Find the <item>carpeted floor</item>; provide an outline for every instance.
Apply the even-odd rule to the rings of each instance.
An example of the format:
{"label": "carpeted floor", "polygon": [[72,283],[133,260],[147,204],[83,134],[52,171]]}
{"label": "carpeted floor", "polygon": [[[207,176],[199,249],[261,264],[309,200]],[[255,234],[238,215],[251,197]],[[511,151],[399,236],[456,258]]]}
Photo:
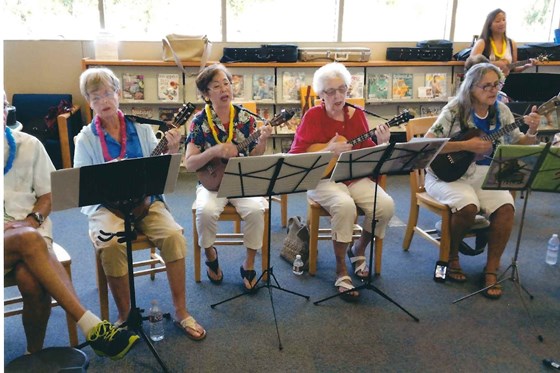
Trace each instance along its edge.
{"label": "carpeted floor", "polygon": [[[415,235],[409,253],[401,249],[409,208],[408,176],[389,176],[387,191],[395,198],[397,210],[384,243],[382,274],[371,283],[377,290],[362,290],[359,302],[350,304],[336,298],[315,306],[313,302],[334,294],[334,257],[330,241],[320,241],[318,271],[316,277],[292,275],[290,264],[280,259],[278,254],[287,231],[280,226],[279,204],[272,203],[272,262],[274,274],[281,288],[310,296],[310,300],[273,288],[263,288],[256,295],[243,296],[212,309],[209,305],[242,293],[239,266],[245,256],[242,248],[229,246],[219,248],[221,264],[225,277],[221,286],[212,285],[203,273],[201,283],[195,283],[193,277],[191,208],[196,180],[192,174],[180,173],[176,192],[167,196],[173,214],[184,227],[188,243],[187,272],[187,299],[189,310],[208,331],[208,337],[202,342],[190,341],[168,321],[165,326],[165,339],[154,346],[172,372],[340,372],[428,372],[449,371],[472,372],[544,372],[542,358],[560,359],[560,266],[545,265],[546,242],[552,233],[559,233],[560,217],[557,207],[558,195],[534,192],[530,195],[519,253],[518,268],[522,284],[534,297],[533,301],[509,279],[504,282],[504,295],[499,301],[492,301],[478,295],[455,304],[454,300],[479,289],[486,254],[473,257],[462,257],[462,266],[470,280],[466,284],[438,283],[431,280],[438,249]],[[73,282],[82,302],[95,313],[99,313],[93,250],[87,236],[87,219],[76,209],[53,213],[55,240],[69,251],[72,257]],[[140,341],[124,359],[116,362],[96,356],[88,346],[83,349],[90,358],[89,372],[145,372],[160,371],[160,367],[145,343]],[[173,310],[165,275],[158,275],[153,283],[147,276],[135,279],[139,307],[148,308],[152,299],[158,299],[165,312]],[[25,341],[20,317],[5,318],[4,361],[8,362],[25,352]],[[50,320],[44,347],[68,344],[64,312],[55,307]],[[507,269],[514,255],[523,200],[518,197],[516,225],[502,261],[502,270]],[[306,215],[305,194],[289,195],[289,215]],[[421,210],[420,219],[422,225],[433,225],[437,217]],[[111,297],[110,310],[112,322],[117,316]],[[420,320],[416,321],[396,305],[402,307]],[[538,342],[537,335],[544,336],[544,342]],[[511,277],[511,269],[505,275]]]}

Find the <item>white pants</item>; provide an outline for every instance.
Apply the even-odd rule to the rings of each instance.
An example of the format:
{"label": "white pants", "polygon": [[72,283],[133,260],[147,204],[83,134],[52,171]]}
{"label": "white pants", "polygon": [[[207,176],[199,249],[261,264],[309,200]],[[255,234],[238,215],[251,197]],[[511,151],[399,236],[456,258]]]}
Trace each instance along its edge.
{"label": "white pants", "polygon": [[[318,203],[331,214],[331,221],[332,237],[334,241],[347,243],[351,242],[353,229],[357,214],[356,207],[358,207],[364,211],[365,217],[362,226],[365,231],[371,231],[371,226],[374,215],[373,207],[374,203],[375,182],[368,178],[363,178],[353,182],[348,186],[341,182],[332,182],[328,180],[321,180],[316,189],[307,192],[309,197]],[[394,200],[380,187],[378,186],[375,216],[377,220],[374,235],[380,238],[384,238],[387,226],[394,213]]]}
{"label": "white pants", "polygon": [[262,248],[262,244],[264,229],[264,214],[266,200],[262,197],[237,198],[231,199],[217,197],[217,192],[211,192],[199,184],[196,191],[196,225],[199,237],[199,246],[202,248],[208,248],[212,246],[216,239],[218,219],[228,202],[232,204],[238,213],[244,221],[243,228],[244,244],[248,249],[259,250]]}
{"label": "white pants", "polygon": [[475,205],[484,215],[489,216],[500,207],[506,204],[514,205],[513,196],[506,190],[485,190],[481,188],[490,166],[476,165],[474,171],[466,174],[458,180],[451,182],[440,181],[436,176],[429,172],[426,173],[425,182],[425,188],[428,194],[440,202],[449,206],[453,213],[460,210],[470,204]]}

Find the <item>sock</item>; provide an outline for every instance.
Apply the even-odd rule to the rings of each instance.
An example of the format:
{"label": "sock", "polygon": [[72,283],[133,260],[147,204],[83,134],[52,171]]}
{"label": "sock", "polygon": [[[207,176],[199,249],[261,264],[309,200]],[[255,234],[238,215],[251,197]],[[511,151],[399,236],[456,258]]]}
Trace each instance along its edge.
{"label": "sock", "polygon": [[91,329],[95,327],[97,325],[102,322],[102,320],[91,312],[92,311],[87,310],[77,322],[78,325],[82,331],[83,334],[87,337]]}

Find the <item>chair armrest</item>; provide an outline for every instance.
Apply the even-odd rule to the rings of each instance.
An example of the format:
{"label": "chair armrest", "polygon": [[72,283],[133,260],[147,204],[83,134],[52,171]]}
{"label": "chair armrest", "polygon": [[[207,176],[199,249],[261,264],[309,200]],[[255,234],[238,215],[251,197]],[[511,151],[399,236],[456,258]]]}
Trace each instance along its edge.
{"label": "chair armrest", "polygon": [[82,123],[80,106],[74,104],[70,112],[58,115],[57,119],[61,152],[63,168],[72,168],[72,162],[74,146],[73,138],[81,129],[83,125]]}

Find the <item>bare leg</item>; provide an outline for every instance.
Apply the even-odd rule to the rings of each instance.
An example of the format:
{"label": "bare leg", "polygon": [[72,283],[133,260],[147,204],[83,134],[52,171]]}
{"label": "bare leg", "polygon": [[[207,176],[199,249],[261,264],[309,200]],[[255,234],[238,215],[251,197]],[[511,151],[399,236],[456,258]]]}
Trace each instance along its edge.
{"label": "bare leg", "polygon": [[43,237],[34,228],[24,227],[22,228],[10,229],[4,232],[4,264],[5,268],[10,268],[14,266],[18,263],[25,263],[30,272],[55,300],[71,315],[74,320],[78,321],[86,311],[79,301],[73,288],[72,284],[62,266],[53,254],[49,252]]}
{"label": "bare leg", "polygon": [[[490,273],[485,275],[486,286],[496,282],[497,279],[495,274],[499,269],[501,257],[504,251],[510,236],[513,227],[514,219],[514,210],[512,206],[507,204],[496,210],[490,217],[490,221],[487,262],[485,272]],[[498,288],[492,288],[487,291],[492,295],[496,295],[501,294],[502,290]]]}
{"label": "bare leg", "polygon": [[30,272],[23,262],[14,269],[17,283],[23,299],[23,307],[22,320],[27,341],[27,350],[31,353],[40,351],[43,347],[48,320],[51,312],[51,298],[47,291]]}
{"label": "bare leg", "polygon": [[477,211],[476,205],[469,204],[462,209],[456,212],[451,215],[450,230],[451,237],[450,238],[449,269],[453,271],[448,275],[458,281],[463,281],[467,279],[461,271],[459,260],[459,245],[473,224]]}
{"label": "bare leg", "polygon": [[130,301],[130,290],[129,285],[128,274],[120,277],[107,276],[107,282],[111,291],[114,300],[117,307],[118,313],[118,322],[121,323],[127,320],[131,306]]}

